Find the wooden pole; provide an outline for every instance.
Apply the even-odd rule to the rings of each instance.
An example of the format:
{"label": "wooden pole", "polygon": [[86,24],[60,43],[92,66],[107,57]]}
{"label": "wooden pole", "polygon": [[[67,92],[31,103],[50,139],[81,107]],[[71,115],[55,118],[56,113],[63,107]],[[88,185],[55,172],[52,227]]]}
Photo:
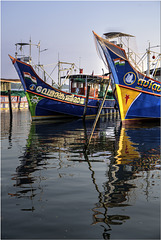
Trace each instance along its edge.
{"label": "wooden pole", "polygon": [[8,94],[9,104],[10,118],[11,120],[12,118],[12,109],[11,96],[11,90],[8,90]]}
{"label": "wooden pole", "polygon": [[86,99],[84,110],[83,116],[83,120],[85,120],[86,113],[87,109],[88,100],[89,98],[90,86],[87,86],[87,90]]}
{"label": "wooden pole", "polygon": [[96,117],[93,125],[92,128],[91,134],[89,139],[87,143],[87,147],[86,147],[87,149],[90,143],[93,135],[93,133],[94,131],[98,120],[102,109],[107,95],[108,90],[110,85],[111,80],[110,78],[109,83],[107,86],[104,97],[99,109]]}
{"label": "wooden pole", "polygon": [[18,109],[20,110],[21,97],[20,95],[18,105]]}

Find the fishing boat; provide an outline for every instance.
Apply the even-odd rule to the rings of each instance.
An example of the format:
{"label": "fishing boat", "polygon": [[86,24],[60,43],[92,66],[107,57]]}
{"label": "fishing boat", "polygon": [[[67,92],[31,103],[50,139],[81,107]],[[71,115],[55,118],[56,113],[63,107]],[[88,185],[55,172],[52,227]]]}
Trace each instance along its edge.
{"label": "fishing boat", "polygon": [[[23,46],[29,45],[30,48],[29,55],[30,56],[18,55],[16,50],[15,57],[9,56],[17,72],[22,84],[29,104],[29,108],[31,113],[32,120],[53,118],[56,119],[63,119],[76,117],[77,118],[94,118],[97,114],[99,107],[103,101],[103,97],[105,94],[105,87],[109,85],[109,76],[97,75],[93,75],[83,74],[83,70],[81,68],[79,74],[69,74],[69,70],[64,78],[69,80],[69,87],[68,91],[64,91],[61,89],[62,85],[62,81],[63,77],[60,76],[61,64],[67,62],[62,62],[58,61],[58,83],[56,87],[55,82],[51,77],[52,81],[52,85],[47,83],[46,78],[51,76],[44,70],[43,66],[40,62],[40,44],[36,45],[39,49],[39,60],[37,65],[32,64],[31,51],[31,45],[34,45],[30,42],[28,43],[17,43],[15,47],[19,46],[21,50]],[[108,109],[114,108],[115,100],[112,96],[112,92],[108,91],[105,97],[103,108],[102,107],[101,115],[105,115],[108,114]],[[74,63],[67,63],[71,65],[69,69],[71,71],[74,67]],[[40,77],[40,70],[43,70],[44,79]]]}
{"label": "fishing boat", "polygon": [[[141,69],[140,64],[144,58],[145,54],[141,57],[140,57],[130,49],[129,42],[134,36],[127,34],[119,32],[113,32],[105,33],[103,38],[101,37],[94,32],[93,32],[96,44],[96,47],[103,60],[105,64],[108,68],[111,75],[113,86],[113,90],[115,97],[120,113],[121,119],[123,124],[127,124],[145,121],[145,120],[152,121],[160,119],[160,111],[161,83],[159,79],[155,79],[155,73],[158,72],[157,68],[161,55],[153,52],[153,58],[155,61],[154,67],[152,71],[149,63],[151,50],[150,43],[147,52],[147,56],[146,67],[147,65],[146,75],[144,69],[145,65],[142,64],[142,68]],[[124,43],[123,38],[127,40],[127,43]]]}

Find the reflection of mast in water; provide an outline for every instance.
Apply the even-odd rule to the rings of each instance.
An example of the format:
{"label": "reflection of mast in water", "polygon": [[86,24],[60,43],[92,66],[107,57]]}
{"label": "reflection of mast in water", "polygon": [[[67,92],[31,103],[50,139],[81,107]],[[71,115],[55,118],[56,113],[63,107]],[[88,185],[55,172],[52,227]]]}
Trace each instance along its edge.
{"label": "reflection of mast in water", "polygon": [[[160,153],[159,148],[160,140],[158,128],[155,126],[151,128],[141,128],[129,129],[121,128],[121,132],[119,138],[119,142],[116,157],[112,158],[109,165],[109,169],[107,173],[108,181],[103,184],[104,192],[99,191],[98,186],[96,183],[95,174],[91,167],[91,163],[85,154],[85,158],[88,163],[91,174],[92,180],[99,195],[98,194],[99,201],[96,205],[92,210],[94,211],[93,218],[93,224],[102,223],[106,223],[108,227],[107,231],[111,229],[111,225],[118,225],[122,224],[125,220],[129,219],[129,216],[121,215],[108,215],[108,208],[119,207],[124,207],[129,206],[128,202],[132,200],[130,195],[131,189],[137,188],[134,181],[129,183],[127,182],[137,178],[140,171],[146,171],[149,175],[149,171],[155,169],[156,164],[160,164]],[[153,143],[146,141],[153,135],[154,142]],[[147,182],[146,193],[148,198],[148,191],[149,183],[146,177]],[[146,137],[146,139],[143,138]]]}
{"label": "reflection of mast in water", "polygon": [[[108,208],[110,207],[119,206],[120,203],[126,200],[123,193],[116,197],[116,186],[115,186],[117,182],[117,171],[119,171],[119,167],[115,166],[115,168],[111,163],[110,165],[110,169],[108,174],[109,180],[107,183],[104,183],[104,187],[105,191],[103,192],[100,191],[96,182],[95,173],[92,169],[91,163],[88,157],[87,152],[85,147],[84,156],[84,157],[88,164],[89,168],[91,172],[91,177],[96,190],[98,193],[99,202],[95,204],[96,206],[92,209],[94,213],[93,216],[93,223],[91,224],[103,223],[101,224],[105,223],[108,227],[108,229],[107,229],[102,225],[100,225],[104,228],[104,232],[103,235],[104,239],[110,239],[110,235],[107,231],[111,230],[111,225],[118,225],[122,224],[125,220],[129,219],[129,216],[121,215],[109,215],[108,212]],[[134,186],[130,185],[127,184],[124,191],[124,192],[129,190],[127,189]],[[86,127],[84,125],[84,130],[85,139],[87,139]],[[128,206],[128,204],[122,204],[122,206]]]}
{"label": "reflection of mast in water", "polygon": [[[147,173],[146,181],[147,185],[144,184],[145,189],[145,193],[148,201],[148,188],[150,187],[150,183],[149,179],[150,175],[150,171],[156,169],[160,164],[160,133],[159,128],[155,125],[146,125],[141,128],[135,126],[135,128],[131,127],[127,128],[122,128],[121,130],[120,137],[117,154],[115,158],[114,166],[120,169],[115,174],[120,181],[122,180],[125,182],[128,180],[133,180],[138,177],[138,171],[141,175],[141,171],[144,176],[144,172]],[[135,187],[134,183],[129,189],[129,191],[131,187]],[[128,193],[127,189],[124,190]],[[124,177],[123,176],[127,178],[121,179]],[[115,186],[117,182],[116,180]],[[153,139],[153,141],[150,140]],[[123,184],[126,185],[128,184]]]}
{"label": "reflection of mast in water", "polygon": [[[101,199],[99,194],[99,203],[96,204],[96,207],[92,208],[95,213],[93,216],[94,218],[94,223],[92,224],[101,223],[99,222],[106,223],[111,229],[110,225],[121,225],[124,221],[125,220],[129,219],[129,216],[123,215],[109,215],[107,209],[108,211],[108,208],[129,206],[130,205],[126,203],[122,203],[127,201],[126,197],[128,192],[131,188],[135,187],[131,184],[129,184],[125,183],[128,178],[125,178],[127,177],[121,179],[119,178],[121,175],[124,176],[124,174],[128,175],[126,171],[124,171],[118,167],[111,164],[110,163],[109,169],[107,175],[109,180],[103,184],[104,192],[101,193]],[[106,211],[102,212],[103,208]],[[100,216],[102,216],[103,214],[103,218],[99,217]]]}

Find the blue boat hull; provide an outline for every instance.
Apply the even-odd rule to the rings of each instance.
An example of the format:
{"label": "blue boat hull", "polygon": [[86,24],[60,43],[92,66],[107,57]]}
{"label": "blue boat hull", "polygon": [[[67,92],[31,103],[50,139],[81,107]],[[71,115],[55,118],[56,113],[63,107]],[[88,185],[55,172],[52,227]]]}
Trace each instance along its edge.
{"label": "blue boat hull", "polygon": [[120,112],[122,123],[128,123],[136,121],[160,119],[160,110],[161,84],[160,82],[145,75],[140,72],[133,67],[127,58],[125,50],[107,40],[102,38],[95,33],[93,33],[98,43],[101,48],[105,58],[108,66],[112,74],[113,82],[115,86],[115,98]]}
{"label": "blue boat hull", "polygon": [[[81,95],[76,95],[62,91],[53,87],[49,85],[45,82],[37,75],[32,66],[10,56],[11,59],[16,69],[21,81],[27,97],[31,114],[33,120],[37,119],[52,118],[58,118],[75,117],[79,118],[83,117],[84,110],[85,106],[86,97]],[[86,117],[88,118],[95,117],[98,111],[98,109],[102,101],[102,99],[89,97],[87,106]],[[114,107],[115,103],[115,99],[106,99],[102,110],[101,115],[107,114],[109,109]]]}

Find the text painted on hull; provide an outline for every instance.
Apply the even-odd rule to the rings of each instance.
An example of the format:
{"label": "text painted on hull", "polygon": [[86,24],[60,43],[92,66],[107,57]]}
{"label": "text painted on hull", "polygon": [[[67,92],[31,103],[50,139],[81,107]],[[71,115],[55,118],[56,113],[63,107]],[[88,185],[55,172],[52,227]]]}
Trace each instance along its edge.
{"label": "text painted on hull", "polygon": [[70,95],[60,92],[55,91],[47,88],[43,88],[42,86],[37,86],[36,89],[33,89],[33,84],[30,85],[30,90],[34,90],[38,93],[43,95],[46,96],[57,99],[64,101],[66,101],[79,104],[84,104],[84,98],[77,97],[74,95]]}
{"label": "text painted on hull", "polygon": [[149,91],[150,90],[154,92],[159,93],[161,92],[161,86],[160,84],[156,82],[151,79],[142,79],[140,78],[136,81],[136,75],[136,74],[132,72],[127,72],[129,73],[126,73],[123,79],[124,83],[127,85],[132,85],[136,82],[136,85],[138,85],[134,87],[142,90],[142,88],[144,88]]}
{"label": "text painted on hull", "polygon": [[151,89],[152,91],[161,92],[161,86],[152,80],[138,79],[137,85],[140,86],[144,87],[145,88]]}

